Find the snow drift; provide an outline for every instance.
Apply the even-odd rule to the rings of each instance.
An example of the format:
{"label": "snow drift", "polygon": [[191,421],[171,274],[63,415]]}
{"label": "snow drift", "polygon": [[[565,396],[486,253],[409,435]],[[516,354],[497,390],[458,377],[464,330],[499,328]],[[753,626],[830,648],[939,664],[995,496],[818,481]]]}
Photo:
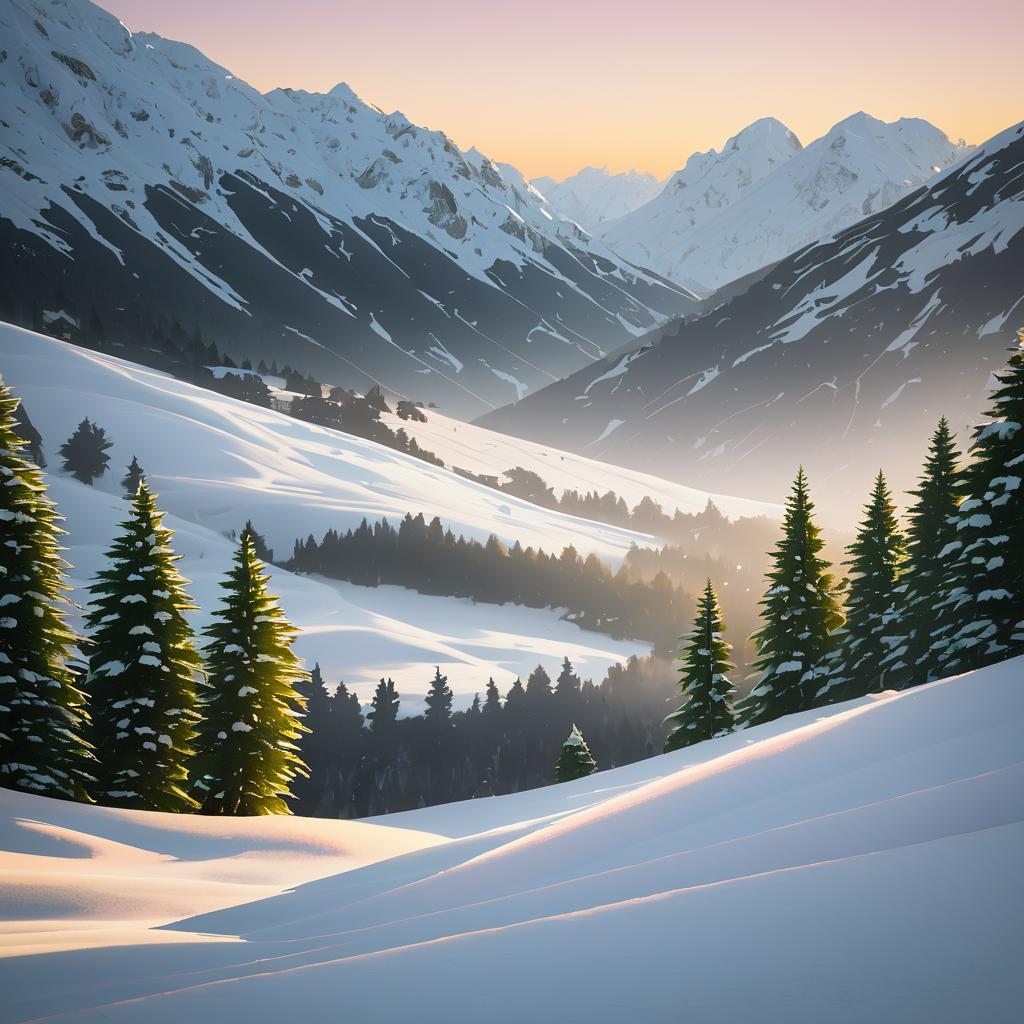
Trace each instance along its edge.
{"label": "snow drift", "polygon": [[[315,1021],[337,1014],[356,1020],[458,1021],[481,1015],[498,1022],[528,1019],[762,1021],[1015,1021],[1022,996],[1019,867],[1024,850],[1024,663],[1019,659],[959,678],[804,714],[555,788],[395,815],[362,823],[234,822],[235,839],[224,841],[225,822],[79,807],[13,793],[2,795],[7,954],[55,944],[67,952],[15,957],[0,965],[7,999],[3,1020],[180,1020]],[[239,892],[239,904],[214,910],[195,892],[196,912],[158,935],[179,940],[156,948],[145,925],[172,916],[160,903],[164,884],[198,870],[215,875],[243,832],[271,898]],[[136,906],[129,934],[118,938],[93,863],[103,856],[150,880],[151,906]],[[66,923],[73,902],[78,926],[111,927],[104,948],[78,949]],[[313,840],[323,856],[299,887],[287,857]],[[359,848],[351,869],[336,874],[329,857]],[[285,864],[275,878],[265,850],[277,847]],[[14,895],[27,887],[38,895],[27,913]]]}

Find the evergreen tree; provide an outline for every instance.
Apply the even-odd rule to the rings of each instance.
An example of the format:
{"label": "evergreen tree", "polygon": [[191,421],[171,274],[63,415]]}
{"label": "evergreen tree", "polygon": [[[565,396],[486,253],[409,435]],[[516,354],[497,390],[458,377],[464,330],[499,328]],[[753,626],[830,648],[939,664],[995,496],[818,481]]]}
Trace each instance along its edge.
{"label": "evergreen tree", "polygon": [[712,582],[709,578],[699,602],[693,629],[680,652],[680,692],[685,702],[664,720],[671,730],[663,748],[668,752],[698,742],[727,734],[735,729],[735,719],[731,704],[733,687],[727,675],[733,667],[729,660],[731,646],[721,638],[725,628]]}
{"label": "evergreen tree", "polygon": [[809,708],[827,670],[826,659],[834,647],[833,632],[844,622],[829,564],[819,556],[824,543],[812,516],[814,506],[809,496],[805,474],[801,466],[785,508],[782,538],[772,555],[773,567],[768,574],[770,586],[761,602],[763,625],[753,636],[758,648],[758,657],[753,666],[762,676],[752,692],[736,706],[744,728]]}
{"label": "evergreen tree", "polygon": [[568,657],[565,657],[558,677],[555,682],[554,694],[560,707],[572,706],[580,694],[581,688],[581,681],[575,672],[572,664]]}
{"label": "evergreen tree", "polygon": [[546,713],[552,693],[550,676],[542,666],[538,665],[528,677],[525,689],[526,702],[537,714]]}
{"label": "evergreen tree", "polygon": [[306,729],[298,720],[305,710],[305,701],[295,686],[307,677],[291,648],[297,633],[267,589],[269,578],[256,554],[252,534],[243,530],[232,567],[223,584],[224,598],[206,635],[212,640],[207,650],[209,676],[203,694],[203,714],[195,783],[205,813],[239,815],[290,813],[287,801],[294,778],[307,775],[307,768],[299,756],[296,741]]}
{"label": "evergreen tree", "polygon": [[917,499],[907,512],[907,557],[897,597],[900,608],[900,631],[903,637],[901,644],[884,658],[883,667],[887,673],[887,684],[901,688],[925,682],[935,677],[939,666],[929,653],[934,632],[942,632],[943,616],[940,609],[944,581],[948,571],[949,552],[957,549],[957,514],[963,495],[963,473],[959,466],[955,438],[944,416],[932,436],[919,487],[909,492]]}
{"label": "evergreen tree", "polygon": [[391,411],[386,402],[380,385],[375,384],[366,392],[365,399],[369,406],[379,412],[385,412],[389,413]]}
{"label": "evergreen tree", "polygon": [[503,709],[509,719],[522,719],[526,706],[526,692],[521,679],[517,678],[507,692]]}
{"label": "evergreen tree", "polygon": [[563,743],[560,755],[555,767],[555,783],[561,783],[571,781],[589,776],[597,770],[597,765],[578,727],[574,724],[569,735]]}
{"label": "evergreen tree", "polygon": [[446,729],[451,723],[451,714],[453,695],[447,681],[447,677],[442,675],[436,666],[435,676],[432,680],[425,699],[426,708],[425,719],[428,724],[436,729]]}
{"label": "evergreen tree", "polygon": [[66,567],[58,545],[60,519],[46,494],[42,473],[22,455],[26,444],[16,432],[17,398],[0,382],[0,606],[0,786],[57,797],[85,799],[90,765],[88,747],[82,737],[84,695],[78,688],[71,655],[78,640],[64,621],[69,607],[64,574]]}
{"label": "evergreen tree", "polygon": [[257,532],[250,518],[245,522],[244,532],[248,532],[252,538],[256,557],[263,562],[272,563],[274,552],[269,546],[264,536]]}
{"label": "evergreen tree", "polygon": [[308,777],[296,779],[292,787],[303,814],[315,813],[321,805],[329,779],[330,766],[337,753],[333,748],[334,738],[333,733],[334,699],[328,694],[319,664],[316,663],[307,679],[297,682],[295,688],[305,702],[305,723],[307,730],[298,741],[299,755],[308,769]]}
{"label": "evergreen tree", "polygon": [[[976,428],[971,460],[964,473],[966,497],[960,506],[957,526],[958,546],[945,601],[954,621],[934,646],[942,666],[942,676],[976,668],[1024,653],[1024,423],[1024,350],[1015,348],[992,396],[989,421]],[[1020,344],[1024,348],[1024,329],[1020,330]]]}
{"label": "evergreen tree", "polygon": [[184,612],[192,609],[170,545],[173,533],[162,525],[162,516],[147,485],[140,484],[128,516],[107,555],[108,562],[90,589],[91,608],[87,621],[91,634],[88,680],[93,741],[98,759],[93,795],[101,804],[164,811],[188,811],[198,806],[185,789],[198,721],[196,687],[201,665]]}
{"label": "evergreen tree", "polygon": [[497,715],[502,709],[501,701],[499,692],[493,678],[489,678],[486,689],[482,713],[486,715]]}
{"label": "evergreen tree", "polygon": [[47,468],[42,443],[42,436],[31,421],[23,403],[19,401],[14,412],[15,424],[14,431],[25,442],[27,449],[24,455],[39,468]]}
{"label": "evergreen tree", "polygon": [[121,483],[127,497],[134,498],[138,490],[140,485],[145,479],[145,475],[138,461],[137,457],[134,454],[132,460],[127,468],[127,472]]}
{"label": "evergreen tree", "polygon": [[367,715],[367,719],[370,723],[374,733],[379,734],[388,730],[396,724],[398,714],[400,699],[393,680],[389,677],[387,681],[380,679],[371,702],[371,709]]}
{"label": "evergreen tree", "polygon": [[829,673],[816,696],[817,703],[843,702],[882,689],[885,684],[885,660],[901,643],[899,616],[895,603],[897,586],[906,548],[894,505],[882,471],[875,479],[870,499],[864,510],[865,516],[854,541],[847,549],[851,558],[844,564],[851,570],[846,599],[846,623],[835,634],[836,647],[829,659]]}
{"label": "evergreen tree", "polygon": [[105,472],[109,463],[108,450],[113,444],[107,440],[105,431],[86,418],[79,425],[76,430],[58,452],[64,460],[63,469],[81,482],[90,484]]}

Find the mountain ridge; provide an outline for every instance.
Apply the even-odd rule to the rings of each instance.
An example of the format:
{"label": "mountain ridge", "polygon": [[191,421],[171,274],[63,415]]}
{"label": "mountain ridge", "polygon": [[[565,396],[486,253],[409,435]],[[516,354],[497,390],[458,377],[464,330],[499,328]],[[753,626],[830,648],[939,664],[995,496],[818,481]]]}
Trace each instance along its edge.
{"label": "mountain ridge", "polygon": [[922,119],[902,118],[889,125],[861,111],[838,122],[828,133],[804,147],[786,126],[774,118],[760,118],[729,139],[722,150],[694,154],[652,202],[600,227],[599,234],[617,253],[706,294],[854,223],[865,215],[887,208],[937,173],[965,158],[970,148],[951,143],[941,131]]}
{"label": "mountain ridge", "polygon": [[630,265],[571,223],[553,217],[533,193],[506,178],[485,155],[461,151],[446,136],[364,103],[343,83],[324,95],[283,88],[260,94],[190,45],[128,30],[112,16],[84,0],[59,0],[43,9],[25,0],[1,0],[0,21],[8,45],[0,65],[0,92],[7,115],[0,152],[0,235],[6,287],[0,287],[0,311],[26,324],[41,307],[100,322],[107,341],[142,333],[134,311],[143,310],[236,355],[285,359],[330,380],[362,389],[379,382],[410,397],[435,399],[456,413],[475,414],[530,391],[696,305],[687,291]]}
{"label": "mountain ridge", "polygon": [[927,439],[941,414],[949,417],[964,446],[984,406],[989,376],[1004,365],[1006,347],[1013,342],[1011,318],[1024,302],[1024,123],[996,135],[970,156],[900,202],[782,260],[744,289],[696,318],[675,324],[642,345],[626,347],[519,404],[481,418],[484,425],[536,440],[557,434],[560,444],[591,456],[709,487],[780,499],[799,463],[806,465],[821,508],[849,525],[880,465],[897,491],[908,488],[916,477]]}

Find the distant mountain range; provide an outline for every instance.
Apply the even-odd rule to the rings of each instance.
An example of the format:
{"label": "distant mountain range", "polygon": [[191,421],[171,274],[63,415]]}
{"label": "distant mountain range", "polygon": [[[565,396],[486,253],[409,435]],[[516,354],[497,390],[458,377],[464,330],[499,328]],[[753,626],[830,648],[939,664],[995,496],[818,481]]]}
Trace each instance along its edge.
{"label": "distant mountain range", "polygon": [[787,127],[773,118],[760,119],[727,141],[721,152],[696,153],[651,201],[618,218],[600,223],[595,232],[620,255],[705,294],[777,261],[809,243],[824,238],[892,205],[942,170],[956,164],[971,150],[966,145],[952,143],[939,129],[920,119],[902,119],[890,125],[859,112],[836,125],[828,134],[805,147]]}
{"label": "distant mountain range", "polygon": [[[704,487],[779,500],[801,462],[807,467],[820,507],[850,522],[879,466],[889,473],[898,491],[911,485],[939,416],[947,414],[966,446],[969,426],[983,409],[990,375],[1003,366],[1018,322],[1024,321],[1024,127],[1021,123],[991,140],[958,165],[882,212],[872,214],[832,238],[800,250],[703,315],[671,326],[643,345],[631,345],[522,401],[483,418],[484,425]],[[828,145],[853,146],[846,128]]]}
{"label": "distant mountain range", "polygon": [[87,0],[0,0],[0,315],[26,323],[62,315],[109,339],[137,335],[152,321],[165,333],[199,336],[231,354],[287,361],[324,379],[363,389],[377,381],[396,393],[438,401],[454,414],[476,414],[516,398],[602,357],[605,352],[697,306],[689,291],[627,263],[573,224],[552,214],[538,192],[474,151],[462,152],[445,136],[364,103],[344,85],[325,95],[278,89],[263,96],[188,45],[129,30]]}
{"label": "distant mountain range", "polygon": [[625,216],[656,197],[665,183],[651,174],[632,170],[626,173],[612,174],[603,169],[588,167],[561,181],[548,177],[533,178],[531,183],[543,196],[553,210],[579,224],[589,232],[596,232],[604,221]]}

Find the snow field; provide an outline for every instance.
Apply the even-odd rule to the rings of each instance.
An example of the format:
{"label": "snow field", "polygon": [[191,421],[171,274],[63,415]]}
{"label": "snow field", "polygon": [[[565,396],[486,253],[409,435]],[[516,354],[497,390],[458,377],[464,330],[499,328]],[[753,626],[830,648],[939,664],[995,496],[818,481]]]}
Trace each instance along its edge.
{"label": "snow field", "polygon": [[[437,515],[456,532],[484,540],[493,530],[504,539],[560,551],[567,543],[616,563],[632,543],[648,537],[541,509],[379,445],[220,396],[131,363],[93,353],[7,325],[0,325],[0,374],[22,399],[45,444],[48,488],[63,516],[75,599],[80,602],[127,510],[119,484],[129,460],[137,455],[176,534],[174,542],[190,592],[202,611],[193,620],[202,629],[220,597],[219,583],[230,563],[232,543],[225,535],[241,529],[249,517],[279,555],[289,553],[295,538],[386,517],[396,526],[406,512]],[[584,677],[601,678],[610,665],[649,650],[645,645],[589,633],[559,619],[557,612],[425,596],[393,587],[374,589],[271,570],[286,613],[302,631],[296,650],[310,665],[318,660],[329,684],[344,680],[367,702],[379,677],[390,673],[404,697],[403,713],[416,713],[437,664],[464,705],[493,675],[502,690],[541,662],[551,671],[568,655]],[[112,442],[110,468],[90,487],[61,472],[57,449],[85,416],[103,426]]]}
{"label": "snow field", "polygon": [[[290,847],[365,842],[363,866],[332,874],[329,856],[294,890],[290,866],[276,880],[280,894],[211,911],[197,899],[197,914],[173,925],[180,942],[159,948],[140,942],[10,959],[0,964],[0,980],[11,997],[3,1020],[179,1020],[314,1021],[339,1013],[357,1020],[464,1020],[481,1013],[498,1022],[531,1019],[761,1021],[1013,1021],[1024,989],[1019,970],[1020,859],[1024,851],[1024,664],[1018,659],[964,677],[806,713],[562,786],[357,822],[258,821],[234,823],[80,807],[17,794],[2,794],[8,882],[25,860],[46,877],[62,873],[82,904],[94,890],[95,878],[74,847],[54,842],[56,830],[93,849],[108,841],[193,862],[231,851],[222,829],[245,831],[258,860],[295,830]],[[20,921],[8,951],[46,945],[50,896],[44,889],[33,917]],[[139,872],[156,879],[193,869],[135,852]]]}

